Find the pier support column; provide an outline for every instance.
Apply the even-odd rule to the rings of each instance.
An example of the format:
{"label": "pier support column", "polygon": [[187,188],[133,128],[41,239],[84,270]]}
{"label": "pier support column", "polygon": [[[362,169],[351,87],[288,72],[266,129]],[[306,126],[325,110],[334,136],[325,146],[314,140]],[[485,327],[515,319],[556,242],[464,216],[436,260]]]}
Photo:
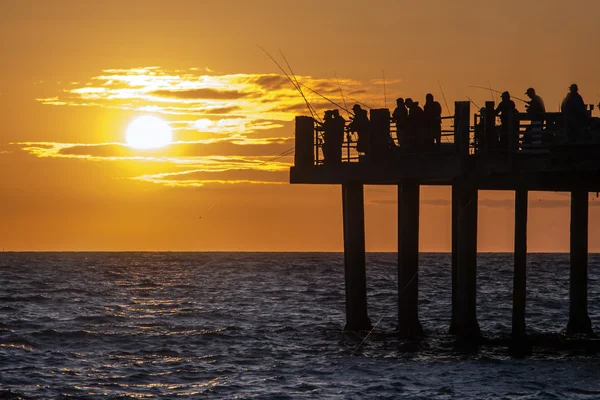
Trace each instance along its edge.
{"label": "pier support column", "polygon": [[567,333],[592,333],[592,328],[590,319],[588,315],[587,302],[587,287],[588,273],[587,269],[588,247],[588,209],[589,205],[588,192],[585,190],[575,190],[571,192],[571,212],[570,235],[570,300],[569,319],[567,327]]}
{"label": "pier support column", "polygon": [[423,336],[423,331],[418,315],[418,267],[419,245],[419,215],[420,187],[418,183],[413,181],[406,181],[398,186],[398,332],[401,338],[414,338]]}
{"label": "pier support column", "polygon": [[364,214],[364,193],[363,184],[356,182],[350,182],[342,185],[344,244],[345,283],[346,305],[346,323],[345,330],[355,331],[370,330],[371,326],[367,311],[366,278],[365,239]]}
{"label": "pier support column", "polygon": [[454,184],[452,185],[451,210],[451,219],[452,217],[451,226],[451,277],[451,322],[448,333],[452,335],[456,333],[457,304],[457,282],[458,260],[458,218],[459,194],[458,185]]}
{"label": "pier support column", "polygon": [[512,334],[509,352],[516,357],[522,357],[530,353],[530,348],[526,334],[525,314],[526,304],[526,269],[527,247],[527,228],[528,206],[528,190],[520,188],[515,191],[515,222],[514,245],[514,273],[513,288],[512,323]]}
{"label": "pier support column", "polygon": [[457,228],[457,266],[456,279],[457,283],[455,325],[455,333],[460,342],[467,343],[471,340],[479,338],[480,331],[476,316],[476,285],[477,249],[478,190],[467,178],[456,181],[458,191]]}

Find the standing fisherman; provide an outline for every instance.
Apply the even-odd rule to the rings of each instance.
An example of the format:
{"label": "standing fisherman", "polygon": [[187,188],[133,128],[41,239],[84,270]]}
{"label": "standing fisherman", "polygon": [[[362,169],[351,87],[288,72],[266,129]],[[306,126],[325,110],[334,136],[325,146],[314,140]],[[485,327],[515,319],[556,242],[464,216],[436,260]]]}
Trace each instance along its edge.
{"label": "standing fisherman", "polygon": [[[526,129],[526,133],[524,135],[524,143],[533,143],[533,137],[541,136],[542,127],[544,122],[543,115],[546,111],[544,103],[541,97],[537,95],[534,88],[527,88],[526,94],[531,100],[528,102],[527,113],[531,115],[531,125]],[[535,142],[541,141],[541,138]]]}
{"label": "standing fisherman", "polygon": [[363,109],[357,103],[353,107],[354,116],[352,120],[349,125],[350,131],[357,133],[358,137],[357,146],[357,150],[360,154],[360,151],[366,155],[368,154],[369,137],[368,139],[369,130],[369,126],[370,122],[367,115],[367,111]]}
{"label": "standing fisherman", "polygon": [[506,136],[509,130],[509,122],[511,113],[517,113],[518,111],[515,104],[511,99],[508,91],[504,91],[501,95],[501,101],[498,105],[495,111],[495,115],[500,117],[501,125],[499,139],[497,138],[492,139],[494,143],[498,143],[499,148],[507,148],[508,144],[508,139]]}
{"label": "standing fisherman", "polygon": [[581,129],[587,124],[588,116],[586,106],[584,101],[579,93],[577,84],[573,84],[569,87],[570,91],[562,102],[561,109],[565,116],[566,128],[569,138],[569,140],[573,142],[577,140]]}
{"label": "standing fisherman", "polygon": [[405,150],[406,142],[406,131],[408,115],[408,112],[403,98],[398,98],[396,101],[397,106],[394,111],[392,115],[392,120],[396,125],[396,132],[398,143],[401,149]]}
{"label": "standing fisherman", "polygon": [[409,112],[407,122],[407,128],[409,140],[409,151],[420,151],[423,149],[424,137],[423,133],[424,129],[424,112],[418,104],[418,102],[414,102],[411,98],[407,98],[405,102]]}
{"label": "standing fisherman", "polygon": [[425,139],[426,143],[426,148],[430,148],[432,147],[439,148],[441,143],[441,119],[442,109],[440,103],[434,100],[434,96],[429,92],[426,96],[426,102],[424,106],[424,114],[426,127],[428,131],[428,135]]}

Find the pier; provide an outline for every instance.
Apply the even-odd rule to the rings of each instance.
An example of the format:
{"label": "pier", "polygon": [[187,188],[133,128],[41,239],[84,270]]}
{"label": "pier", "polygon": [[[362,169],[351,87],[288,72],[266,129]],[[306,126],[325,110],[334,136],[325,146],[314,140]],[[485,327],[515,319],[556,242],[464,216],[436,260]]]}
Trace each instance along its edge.
{"label": "pier", "polygon": [[497,125],[493,102],[486,102],[486,107],[477,113],[471,113],[469,102],[455,102],[454,115],[449,117],[439,146],[421,151],[406,151],[394,141],[394,127],[387,109],[370,109],[369,154],[358,153],[354,134],[346,128],[343,140],[341,160],[323,159],[323,127],[311,117],[296,116],[296,141],[294,166],[290,170],[290,184],[340,184],[342,197],[346,302],[346,330],[370,330],[371,326],[367,310],[363,185],[396,185],[398,192],[398,334],[405,339],[423,336],[418,307],[418,283],[420,186],[425,185],[451,186],[452,192],[452,304],[449,313],[449,332],[462,342],[477,340],[480,336],[476,304],[478,190],[515,191],[514,273],[512,319],[512,348],[519,353],[527,341],[525,320],[526,310],[526,284],[528,191],[569,192],[571,196],[569,317],[567,333],[592,334],[592,325],[587,311],[588,201],[589,192],[600,192],[600,125],[597,118],[591,118],[592,107],[588,108],[589,124],[574,136],[568,131],[563,113],[545,113],[536,115],[513,112],[504,126]]}

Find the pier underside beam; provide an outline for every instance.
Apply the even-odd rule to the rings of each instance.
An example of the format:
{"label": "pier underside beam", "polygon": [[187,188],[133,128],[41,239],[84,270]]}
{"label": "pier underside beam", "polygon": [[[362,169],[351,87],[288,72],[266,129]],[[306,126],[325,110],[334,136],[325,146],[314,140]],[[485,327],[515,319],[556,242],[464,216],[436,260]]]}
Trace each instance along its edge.
{"label": "pier underside beam", "polygon": [[592,333],[592,328],[590,319],[588,315],[587,299],[588,273],[588,212],[589,202],[587,190],[578,189],[571,192],[571,212],[570,235],[570,300],[569,319],[567,327],[567,333]]}
{"label": "pier underside beam", "polygon": [[478,190],[467,178],[459,179],[455,183],[458,191],[457,228],[458,233],[457,237],[456,308],[454,332],[460,341],[466,341],[479,337],[480,331],[476,316],[476,280],[477,258],[477,229],[478,207]]}
{"label": "pier underside beam", "polygon": [[418,266],[419,244],[419,217],[420,185],[414,181],[406,181],[398,185],[398,334],[404,338],[413,338],[423,336],[423,331],[418,315]]}
{"label": "pier underside beam", "polygon": [[366,271],[365,243],[364,208],[364,193],[363,184],[356,182],[350,182],[342,185],[344,245],[345,284],[346,300],[346,323],[345,330],[356,331],[371,329],[371,325],[367,312]]}
{"label": "pier underside beam", "polygon": [[518,189],[515,193],[515,221],[514,244],[514,269],[513,292],[512,319],[512,334],[510,350],[512,355],[517,356],[524,356],[530,351],[527,339],[526,332],[525,314],[526,306],[526,269],[527,247],[527,228],[528,206],[528,191],[525,189]]}

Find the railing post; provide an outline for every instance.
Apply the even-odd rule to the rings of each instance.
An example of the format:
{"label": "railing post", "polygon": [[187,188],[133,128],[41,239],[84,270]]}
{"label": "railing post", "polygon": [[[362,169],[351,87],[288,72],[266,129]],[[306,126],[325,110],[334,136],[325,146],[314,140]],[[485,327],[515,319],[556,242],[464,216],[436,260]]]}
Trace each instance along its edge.
{"label": "railing post", "polygon": [[468,163],[470,136],[470,102],[458,101],[455,104],[454,131],[454,139],[459,157],[461,169],[463,172],[467,170]]}
{"label": "railing post", "polygon": [[315,163],[315,154],[317,151],[316,143],[314,137],[315,133],[314,124],[314,120],[312,117],[302,116],[297,116],[295,122],[295,148],[294,163],[296,168],[311,168]]}
{"label": "railing post", "polygon": [[488,154],[492,152],[497,142],[497,137],[495,123],[495,102],[491,101],[486,101],[485,104],[484,127],[484,143],[483,147],[484,151],[484,154]]}
{"label": "railing post", "polygon": [[508,133],[508,157],[510,168],[514,167],[514,162],[516,154],[518,147],[520,125],[520,121],[519,116],[517,112],[510,112],[508,116],[508,122],[509,126]]}

